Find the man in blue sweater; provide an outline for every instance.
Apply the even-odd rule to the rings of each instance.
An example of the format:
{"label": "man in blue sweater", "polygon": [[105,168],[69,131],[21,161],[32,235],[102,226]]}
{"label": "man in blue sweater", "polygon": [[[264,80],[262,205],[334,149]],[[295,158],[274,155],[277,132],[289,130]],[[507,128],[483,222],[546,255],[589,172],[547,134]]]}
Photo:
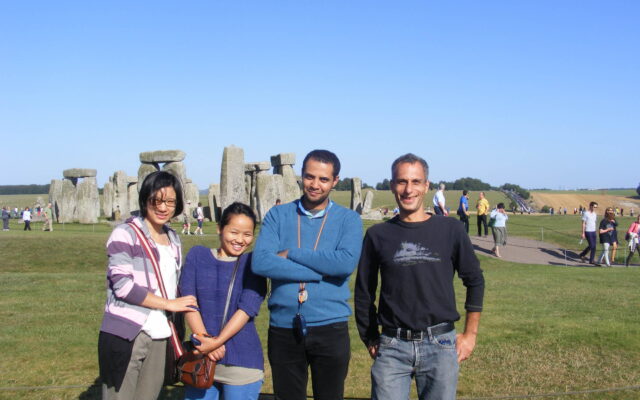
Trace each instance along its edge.
{"label": "man in blue sweater", "polygon": [[339,180],[340,163],[335,154],[326,150],[314,150],[305,157],[302,170],[303,194],[301,199],[272,208],[264,218],[253,255],[252,269],[256,274],[271,278],[271,294],[268,304],[270,311],[270,324],[268,336],[268,356],[272,371],[273,386],[276,399],[289,400],[305,400],[309,366],[311,371],[314,400],[342,400],[350,355],[350,343],[347,323],[351,310],[347,302],[350,296],[348,280],[354,270],[360,255],[362,239],[362,223],[358,214],[331,201],[328,196]]}

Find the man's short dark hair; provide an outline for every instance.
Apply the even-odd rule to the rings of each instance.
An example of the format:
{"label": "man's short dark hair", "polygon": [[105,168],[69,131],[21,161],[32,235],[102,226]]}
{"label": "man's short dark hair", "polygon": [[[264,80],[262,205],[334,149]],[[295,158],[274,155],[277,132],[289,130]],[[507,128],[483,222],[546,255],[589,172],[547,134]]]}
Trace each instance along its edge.
{"label": "man's short dark hair", "polygon": [[140,215],[145,219],[147,215],[147,208],[149,200],[153,196],[161,189],[165,187],[172,187],[176,194],[176,206],[174,212],[174,217],[183,213],[184,205],[182,185],[179,178],[172,174],[166,171],[157,171],[148,175],[144,180],[141,186],[138,200],[140,211]]}
{"label": "man's short dark hair", "polygon": [[590,201],[589,207],[592,208],[593,208],[593,207],[598,205],[598,203],[594,201],[592,201],[591,203]]}
{"label": "man's short dark hair", "polygon": [[429,168],[427,162],[422,158],[411,153],[406,154],[399,157],[392,163],[391,170],[392,181],[396,180],[395,179],[395,175],[396,169],[399,164],[409,163],[410,164],[418,163],[421,164],[424,170],[425,180],[428,180],[428,176]]}
{"label": "man's short dark hair", "polygon": [[322,150],[316,149],[307,154],[303,160],[302,169],[303,175],[305,170],[306,164],[309,159],[312,159],[319,162],[330,164],[333,166],[333,178],[339,176],[341,166],[338,158],[333,152],[326,150]]}
{"label": "man's short dark hair", "polygon": [[463,190],[463,194],[465,197],[468,193],[468,190]]}

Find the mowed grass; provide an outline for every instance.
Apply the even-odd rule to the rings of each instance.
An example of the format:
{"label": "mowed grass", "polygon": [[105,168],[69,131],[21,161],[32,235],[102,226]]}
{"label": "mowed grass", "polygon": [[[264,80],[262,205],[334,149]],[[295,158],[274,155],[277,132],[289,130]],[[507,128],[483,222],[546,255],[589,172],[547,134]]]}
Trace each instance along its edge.
{"label": "mowed grass", "polygon": [[[459,398],[528,395],[621,388],[637,385],[640,380],[640,323],[638,319],[640,270],[636,268],[588,269],[515,264],[480,256],[486,280],[485,305],[477,347],[473,357],[461,366]],[[106,224],[87,225],[66,224],[64,232],[59,224],[52,233],[39,231],[41,224],[35,223],[33,232],[23,232],[20,224],[12,219],[12,231],[0,233],[0,321],[0,398],[23,399],[99,399],[99,391],[93,386],[98,375],[97,358],[97,336],[104,306],[106,257],[103,246],[112,228]],[[512,216],[509,221],[510,234],[528,234],[530,230],[544,229],[546,241],[555,230],[560,238],[568,236],[576,243],[580,231],[579,218],[572,216]],[[371,361],[358,337],[353,319],[350,323],[352,356],[345,396],[367,398],[370,394],[369,370]],[[563,399],[635,399],[640,397],[640,391],[629,389],[562,396]],[[214,226],[209,223],[204,225],[207,235],[183,237],[185,254],[192,245],[218,246]],[[264,347],[268,322],[268,312],[264,306],[257,322]],[[6,390],[12,387],[79,386],[67,389]],[[181,398],[181,387],[164,391],[162,398]],[[272,393],[269,368],[266,362],[266,377],[262,392]],[[460,311],[464,300],[464,289],[456,278],[456,287]]]}

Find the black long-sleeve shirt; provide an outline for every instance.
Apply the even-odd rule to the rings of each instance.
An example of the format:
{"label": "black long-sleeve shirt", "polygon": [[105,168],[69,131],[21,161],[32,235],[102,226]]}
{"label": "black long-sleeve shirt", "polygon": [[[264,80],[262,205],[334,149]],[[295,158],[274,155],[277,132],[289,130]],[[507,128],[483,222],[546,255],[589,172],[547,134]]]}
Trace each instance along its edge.
{"label": "black long-sleeve shirt", "polygon": [[[484,278],[472,245],[463,225],[458,220],[442,216],[432,216],[426,221],[414,223],[403,222],[397,217],[369,228],[365,236],[358,268],[355,292],[355,315],[360,337],[368,345],[379,337],[378,325],[388,328],[401,328],[424,331],[430,326],[443,322],[452,322],[461,319],[456,307],[453,278],[456,271],[467,289],[465,307],[466,311],[477,312],[482,311],[484,288]],[[378,309],[375,303],[379,272],[381,280],[381,289]]]}

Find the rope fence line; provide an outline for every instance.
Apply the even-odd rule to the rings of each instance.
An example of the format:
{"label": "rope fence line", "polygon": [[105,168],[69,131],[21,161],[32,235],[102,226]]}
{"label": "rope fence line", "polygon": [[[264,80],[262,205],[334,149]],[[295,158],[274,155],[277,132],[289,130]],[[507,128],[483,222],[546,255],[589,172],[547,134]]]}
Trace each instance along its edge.
{"label": "rope fence line", "polygon": [[[539,394],[507,395],[502,395],[483,397],[460,397],[459,400],[498,400],[521,399],[526,399],[552,397],[597,393],[628,391],[640,390],[640,385],[633,385],[629,386],[616,387],[596,389],[590,389],[562,392],[555,392]],[[41,390],[79,389],[84,388],[89,389],[102,387],[96,383],[91,385],[68,385],[46,386],[28,386],[6,387],[0,387],[0,391],[18,391]],[[345,397],[344,400],[370,400],[370,398],[352,397]],[[260,396],[275,396],[270,393],[260,393]],[[313,398],[308,395],[307,398]]]}

